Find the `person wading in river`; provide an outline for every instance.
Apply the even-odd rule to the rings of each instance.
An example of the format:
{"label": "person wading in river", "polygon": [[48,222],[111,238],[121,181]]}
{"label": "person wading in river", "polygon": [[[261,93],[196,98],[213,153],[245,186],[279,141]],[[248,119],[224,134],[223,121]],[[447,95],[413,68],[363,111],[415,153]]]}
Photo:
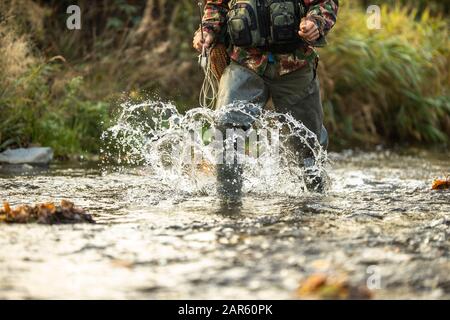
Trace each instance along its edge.
{"label": "person wading in river", "polygon": [[[203,47],[207,48],[224,39],[230,43],[229,52],[231,62],[224,72],[220,80],[216,108],[223,108],[237,101],[243,101],[264,106],[271,97],[276,111],[291,114],[317,136],[322,146],[326,149],[328,142],[328,136],[323,124],[323,112],[317,75],[318,55],[314,48],[326,45],[325,36],[335,24],[339,5],[338,0],[206,0],[202,24],[202,31],[195,34],[193,42],[194,48],[201,52]],[[310,190],[322,191],[324,182],[314,169],[315,159],[298,140],[292,142],[298,153],[304,166],[306,187]],[[245,115],[245,113],[257,116],[259,111],[249,106],[245,112],[230,108],[218,122],[218,128],[236,128],[249,129],[254,118]],[[240,193],[242,182],[239,178],[241,167],[235,164],[218,165],[218,180],[223,192]]]}

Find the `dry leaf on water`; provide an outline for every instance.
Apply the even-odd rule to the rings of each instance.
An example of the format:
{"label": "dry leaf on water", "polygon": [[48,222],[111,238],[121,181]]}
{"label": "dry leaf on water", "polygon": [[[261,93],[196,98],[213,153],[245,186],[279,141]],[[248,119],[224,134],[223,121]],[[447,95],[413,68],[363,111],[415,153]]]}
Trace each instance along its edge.
{"label": "dry leaf on water", "polygon": [[71,202],[66,200],[62,200],[60,205],[56,206],[52,203],[43,203],[37,204],[33,207],[26,205],[20,205],[13,209],[10,206],[8,202],[3,202],[3,209],[0,209],[0,222],[13,223],[25,223],[34,222],[44,224],[76,223],[81,222],[95,223],[91,215],[87,213],[84,209],[77,207]]}
{"label": "dry leaf on water", "polygon": [[325,274],[313,274],[302,282],[296,292],[296,296],[301,299],[368,299],[372,298],[372,293],[366,288],[362,286],[352,286],[345,275],[335,276],[329,276]]}
{"label": "dry leaf on water", "polygon": [[450,176],[448,176],[444,179],[438,179],[434,180],[432,186],[432,190],[446,190],[450,188]]}

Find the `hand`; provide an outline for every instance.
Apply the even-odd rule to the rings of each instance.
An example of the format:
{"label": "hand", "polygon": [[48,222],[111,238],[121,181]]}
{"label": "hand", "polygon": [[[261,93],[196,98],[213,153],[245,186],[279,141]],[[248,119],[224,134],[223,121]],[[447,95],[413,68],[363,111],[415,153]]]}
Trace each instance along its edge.
{"label": "hand", "polygon": [[309,42],[313,42],[317,40],[320,36],[320,34],[319,30],[317,26],[313,21],[306,19],[302,19],[301,23],[300,24],[300,29],[298,33],[300,37]]}
{"label": "hand", "polygon": [[197,31],[194,36],[193,41],[193,46],[197,51],[202,52],[203,46],[208,49],[212,44],[214,40],[214,34],[210,32],[203,31],[203,38],[202,40],[201,32]]}

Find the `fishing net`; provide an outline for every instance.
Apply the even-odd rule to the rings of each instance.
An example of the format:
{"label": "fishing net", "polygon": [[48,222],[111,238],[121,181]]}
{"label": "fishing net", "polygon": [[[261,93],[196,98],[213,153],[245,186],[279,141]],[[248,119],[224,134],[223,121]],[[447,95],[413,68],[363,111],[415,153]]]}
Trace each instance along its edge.
{"label": "fishing net", "polygon": [[229,54],[228,56],[227,50],[224,44],[218,43],[210,50],[211,70],[213,73],[216,79],[219,81],[225,69],[228,65],[230,61]]}
{"label": "fishing net", "polygon": [[229,63],[229,57],[225,45],[219,43],[214,45],[211,49],[205,49],[199,57],[199,63],[205,73],[205,77],[199,95],[199,104],[201,107],[214,109],[218,93],[220,79]]}

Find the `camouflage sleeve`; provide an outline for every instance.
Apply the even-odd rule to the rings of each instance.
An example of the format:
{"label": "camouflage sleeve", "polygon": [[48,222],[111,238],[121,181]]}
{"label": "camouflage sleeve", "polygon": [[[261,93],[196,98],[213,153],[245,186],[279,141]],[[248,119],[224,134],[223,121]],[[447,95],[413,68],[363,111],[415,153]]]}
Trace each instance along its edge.
{"label": "camouflage sleeve", "polygon": [[319,29],[321,36],[325,36],[329,32],[336,22],[339,3],[339,0],[303,0],[308,9],[307,18],[312,19],[317,25]]}
{"label": "camouflage sleeve", "polygon": [[228,4],[229,0],[206,0],[205,9],[204,7],[203,24],[205,31],[211,31],[217,34],[221,33],[222,27],[226,21],[226,16],[229,9]]}

